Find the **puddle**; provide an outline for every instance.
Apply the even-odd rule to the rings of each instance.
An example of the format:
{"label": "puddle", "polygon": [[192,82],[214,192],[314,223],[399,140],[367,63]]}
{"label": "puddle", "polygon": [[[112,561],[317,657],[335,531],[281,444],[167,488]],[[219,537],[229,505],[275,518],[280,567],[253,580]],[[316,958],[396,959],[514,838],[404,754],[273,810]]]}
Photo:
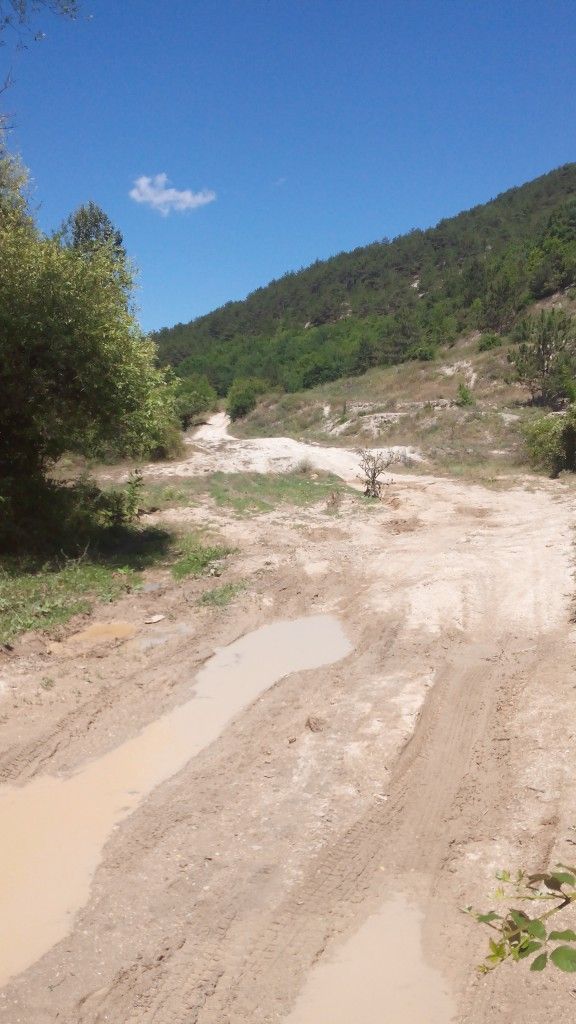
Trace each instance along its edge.
{"label": "puddle", "polygon": [[105,842],[114,827],[132,811],[154,787],[173,775],[220,734],[227,722],[267,688],[290,672],[316,668],[338,661],[352,650],[337,619],[326,614],[264,626],[217,652],[194,679],[192,699],[147,726],[142,732],[98,759],[85,764],[71,777],[42,776],[22,787],[0,786],[0,985],[38,959],[70,930],[73,915],[88,899],[91,879]]}
{"label": "puddle", "polygon": [[451,1024],[456,1010],[440,974],[427,964],[423,956],[421,930],[422,915],[418,909],[399,896],[384,905],[378,913],[368,918],[356,934],[330,957],[313,968],[292,1013],[286,1019],[286,1024],[400,1024]]}
{"label": "puddle", "polygon": [[119,621],[114,621],[110,622],[97,622],[82,630],[68,638],[67,644],[88,643],[102,641],[133,638],[136,634],[138,627],[131,623]]}
{"label": "puddle", "polygon": [[184,624],[177,624],[168,628],[164,628],[156,626],[146,634],[139,637],[134,641],[139,650],[146,651],[163,645],[175,638],[181,638],[192,635],[192,629]]}

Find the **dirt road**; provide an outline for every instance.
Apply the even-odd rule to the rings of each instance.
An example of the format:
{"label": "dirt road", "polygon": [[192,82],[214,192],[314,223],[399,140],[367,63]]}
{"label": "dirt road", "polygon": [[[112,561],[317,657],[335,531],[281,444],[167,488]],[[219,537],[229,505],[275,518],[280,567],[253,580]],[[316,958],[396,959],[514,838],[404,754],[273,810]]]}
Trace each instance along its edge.
{"label": "dirt road", "polygon": [[[444,479],[399,477],[376,508],[345,501],[337,517],[322,508],[280,510],[248,520],[211,507],[209,516],[237,550],[223,578],[247,581],[243,595],[227,609],[200,608],[196,600],[204,581],[174,582],[161,572],[151,573],[147,590],[96,612],[90,620],[124,625],[85,636],[55,642],[27,637],[1,666],[0,779],[21,785],[47,775],[70,776],[89,759],[100,759],[189,698],[195,674],[214,650],[267,623],[310,615],[337,616],[354,650],[329,666],[295,672],[265,690],[207,746],[152,792],[115,828],[103,849],[86,904],[71,918],[69,934],[1,990],[0,1021],[12,1024],[267,1024],[288,1019],[320,967],[333,959],[376,910],[392,898],[418,909],[421,947],[410,957],[440,978],[461,1024],[541,1023],[574,1016],[574,981],[558,972],[535,976],[516,968],[480,980],[472,969],[483,953],[484,938],[458,909],[469,902],[486,906],[496,868],[574,859],[572,823],[576,822],[573,645],[570,611],[572,592],[572,501],[563,484],[533,481],[515,489],[489,490]],[[180,475],[234,462],[262,442],[234,442],[210,434],[194,438],[195,455],[177,468]],[[171,509],[166,520],[204,523],[206,509]],[[387,1024],[383,1015],[359,1016],[348,1024]],[[428,1024],[432,1017],[405,1017],[402,1024]],[[47,674],[56,681],[49,691],[38,685]],[[154,626],[143,621],[156,613],[166,618]]]}

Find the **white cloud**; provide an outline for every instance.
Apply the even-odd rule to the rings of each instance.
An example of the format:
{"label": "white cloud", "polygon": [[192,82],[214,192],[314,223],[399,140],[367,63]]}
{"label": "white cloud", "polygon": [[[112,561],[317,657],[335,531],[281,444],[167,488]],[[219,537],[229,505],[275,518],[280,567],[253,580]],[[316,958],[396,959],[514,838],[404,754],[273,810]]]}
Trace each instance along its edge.
{"label": "white cloud", "polygon": [[157,210],[164,216],[168,215],[172,210],[181,212],[190,209],[194,209],[212,202],[216,199],[216,192],[206,189],[194,193],[191,189],[179,190],[168,186],[168,177],[164,172],[151,177],[143,175],[135,180],[134,185],[129,194],[134,201],[146,204]]}

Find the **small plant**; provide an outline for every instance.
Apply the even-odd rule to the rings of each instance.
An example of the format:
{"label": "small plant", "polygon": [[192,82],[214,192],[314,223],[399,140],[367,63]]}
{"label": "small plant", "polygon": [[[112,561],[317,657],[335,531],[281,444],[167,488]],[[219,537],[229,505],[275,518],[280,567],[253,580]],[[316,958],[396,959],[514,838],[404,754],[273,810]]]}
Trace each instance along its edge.
{"label": "small plant", "polygon": [[55,685],[55,680],[49,677],[43,677],[40,682],[40,686],[45,690],[51,690]]}
{"label": "small plant", "polygon": [[391,452],[386,452],[372,451],[367,449],[363,449],[358,452],[360,459],[360,467],[364,476],[360,477],[364,485],[364,495],[373,498],[380,498],[382,486],[382,482],[379,478],[394,460]]}
{"label": "small plant", "polygon": [[456,405],[460,407],[465,407],[473,405],[474,401],[472,393],[469,387],[463,383],[459,383],[456,401]]}
{"label": "small plant", "polygon": [[485,926],[493,933],[489,939],[489,952],[479,968],[480,973],[488,973],[508,960],[515,962],[532,957],[530,971],[543,971],[550,962],[563,972],[576,972],[576,932],[570,928],[548,930],[548,919],[576,903],[576,868],[559,863],[556,870],[546,873],[527,874],[520,870],[513,879],[509,871],[499,872],[496,877],[501,883],[495,897],[501,901],[544,905],[549,908],[533,917],[521,909],[507,909],[501,914],[493,910],[481,914],[471,907],[465,909],[478,923]]}
{"label": "small plant", "polygon": [[495,333],[483,333],[479,339],[478,344],[478,351],[479,353],[491,350],[502,346],[503,340],[501,336]]}
{"label": "small plant", "polygon": [[329,495],[326,501],[326,512],[335,515],[339,513],[342,501],[342,492],[334,489]]}
{"label": "small plant", "polygon": [[100,522],[103,526],[118,527],[129,526],[137,519],[142,498],[143,486],[143,474],[138,468],[131,473],[125,487],[119,490],[113,490],[106,492],[100,492],[99,501]]}
{"label": "small plant", "polygon": [[243,581],[238,583],[229,583],[206,592],[201,597],[199,603],[204,606],[225,607],[233,601],[236,596],[245,589],[246,584]]}
{"label": "small plant", "polygon": [[180,558],[172,565],[172,575],[177,581],[189,576],[201,576],[213,563],[221,560],[231,553],[231,548],[220,545],[205,545],[196,537],[192,535],[182,539],[180,546]]}

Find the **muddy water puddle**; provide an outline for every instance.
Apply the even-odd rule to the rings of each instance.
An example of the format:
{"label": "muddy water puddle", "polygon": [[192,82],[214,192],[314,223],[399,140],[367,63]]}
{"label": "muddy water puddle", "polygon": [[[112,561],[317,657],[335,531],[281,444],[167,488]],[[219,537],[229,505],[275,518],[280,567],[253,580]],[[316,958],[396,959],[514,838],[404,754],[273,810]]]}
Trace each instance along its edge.
{"label": "muddy water puddle", "polygon": [[423,954],[421,929],[422,917],[419,909],[397,895],[366,921],[354,935],[330,956],[313,968],[292,1012],[284,1024],[401,1024],[450,1024],[454,1019],[456,1009],[440,974],[427,963]]}
{"label": "muddy water puddle", "polygon": [[74,913],[87,901],[92,877],[110,832],[158,785],[172,776],[220,734],[226,724],[268,687],[291,672],[314,669],[338,661],[352,650],[337,619],[326,614],[262,627],[217,652],[194,679],[192,699],[147,726],[142,732],[99,758],[82,766],[70,777],[41,776],[22,787],[0,786],[0,985],[31,964],[69,932]]}
{"label": "muddy water puddle", "polygon": [[97,622],[82,630],[70,637],[68,643],[71,644],[87,644],[95,642],[104,642],[112,640],[125,639],[129,639],[135,636],[137,632],[137,627],[131,623],[119,621],[113,621],[111,622]]}

